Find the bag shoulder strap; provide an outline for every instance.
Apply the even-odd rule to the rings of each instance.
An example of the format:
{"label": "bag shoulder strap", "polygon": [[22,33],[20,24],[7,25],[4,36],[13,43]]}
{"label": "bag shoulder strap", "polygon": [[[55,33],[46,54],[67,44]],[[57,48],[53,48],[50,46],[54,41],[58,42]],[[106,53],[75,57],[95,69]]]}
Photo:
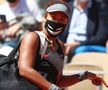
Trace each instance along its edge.
{"label": "bag shoulder strap", "polygon": [[[46,35],[42,32],[40,31],[35,31],[35,33],[37,33],[40,39],[40,52],[39,52],[41,56],[41,60],[42,59],[44,54],[45,54],[48,44]],[[13,49],[7,57],[9,60],[12,60],[15,56],[19,48],[21,41],[22,40],[20,40],[16,47]]]}
{"label": "bag shoulder strap", "polygon": [[20,40],[17,45],[10,53],[7,57],[9,60],[12,60],[15,56],[19,48],[21,41],[22,40]]}
{"label": "bag shoulder strap", "polygon": [[40,52],[39,52],[41,56],[41,60],[42,59],[44,54],[45,54],[48,44],[46,35],[42,32],[40,31],[34,31],[39,35],[40,41]]}

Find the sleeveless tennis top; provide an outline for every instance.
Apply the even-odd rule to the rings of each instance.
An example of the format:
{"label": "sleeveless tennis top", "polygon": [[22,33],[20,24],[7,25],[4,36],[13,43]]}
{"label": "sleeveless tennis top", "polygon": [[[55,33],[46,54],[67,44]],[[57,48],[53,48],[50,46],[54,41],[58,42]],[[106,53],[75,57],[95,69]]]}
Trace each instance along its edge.
{"label": "sleeveless tennis top", "polygon": [[39,71],[40,74],[45,77],[48,81],[52,83],[57,84],[57,82],[60,78],[61,73],[62,75],[63,67],[63,56],[64,56],[61,48],[58,42],[57,42],[56,46],[57,44],[57,49],[58,50],[54,51],[49,47],[48,46],[48,40],[44,33],[40,32],[41,31],[36,31],[36,32],[39,36],[40,40],[40,44],[38,49],[39,49],[40,52],[37,54],[37,58],[38,58],[36,61],[36,70]]}

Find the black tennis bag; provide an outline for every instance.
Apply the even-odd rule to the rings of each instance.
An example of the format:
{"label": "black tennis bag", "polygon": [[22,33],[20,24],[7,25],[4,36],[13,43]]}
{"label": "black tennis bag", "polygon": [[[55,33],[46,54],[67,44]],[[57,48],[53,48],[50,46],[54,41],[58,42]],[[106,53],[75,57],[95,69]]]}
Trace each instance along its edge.
{"label": "black tennis bag", "polygon": [[5,56],[0,54],[0,90],[43,90],[41,89],[38,87],[37,87],[30,82],[20,76],[19,77],[18,66],[18,57],[16,57],[17,52],[20,45],[20,43],[19,43],[16,48],[14,48],[8,56]]}

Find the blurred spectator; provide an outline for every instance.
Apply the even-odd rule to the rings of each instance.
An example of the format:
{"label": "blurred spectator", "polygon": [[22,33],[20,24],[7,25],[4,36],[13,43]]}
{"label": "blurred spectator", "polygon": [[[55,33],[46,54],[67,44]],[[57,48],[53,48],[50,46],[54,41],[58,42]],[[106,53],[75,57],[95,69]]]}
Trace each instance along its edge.
{"label": "blurred spectator", "polygon": [[7,22],[8,21],[9,21],[16,18],[17,17],[22,16],[27,14],[31,16],[34,16],[37,21],[40,22],[41,22],[42,18],[42,16],[40,12],[40,10],[38,6],[38,5],[35,0],[5,0],[8,2],[3,3],[0,8],[0,13],[6,15]]}
{"label": "blurred spectator", "polygon": [[5,15],[0,15],[0,31],[6,27],[7,27],[6,19]]}
{"label": "blurred spectator", "polygon": [[95,0],[100,3],[100,17],[103,18],[105,26],[107,29],[108,31],[108,0]]}
{"label": "blurred spectator", "polygon": [[74,0],[60,0],[63,1],[67,3],[72,1]]}
{"label": "blurred spectator", "polygon": [[65,2],[71,7],[71,3],[75,0],[59,0]]}
{"label": "blurred spectator", "polygon": [[45,12],[45,8],[47,5],[51,0],[36,0],[40,8],[42,14],[43,16]]}
{"label": "blurred spectator", "polygon": [[35,27],[36,23],[34,18],[30,16],[26,16],[22,18],[23,19],[17,18],[12,20],[8,23],[6,20],[6,19],[5,15],[0,15],[0,42],[1,46],[8,46],[15,47],[18,41],[22,38],[24,34],[35,29]]}
{"label": "blurred spectator", "polygon": [[[0,15],[0,44],[1,48],[3,46],[9,46],[14,47],[17,43],[15,42],[19,39],[16,39],[13,33],[17,31],[15,30],[19,30],[17,29],[19,28],[17,24],[17,28],[16,26],[15,28],[11,27],[9,29],[8,24],[9,23],[7,23],[5,15]],[[14,28],[13,29],[13,30],[10,29]],[[10,33],[10,31],[11,31],[11,32]]]}
{"label": "blurred spectator", "polygon": [[[108,31],[104,27],[103,19],[100,18],[99,13],[99,8],[98,10],[99,6],[98,6],[99,4],[94,0],[74,0],[74,2],[70,5],[72,5],[71,10],[72,8],[72,16],[68,30],[68,33],[66,33],[67,31],[64,33],[69,35],[67,37],[66,44],[67,42],[66,46],[67,46],[66,52],[68,52],[65,54],[69,54],[70,51],[72,53],[70,54],[75,54],[87,52],[106,52],[106,50],[105,46],[108,34],[107,35]],[[62,37],[59,38],[62,39]]]}
{"label": "blurred spectator", "polygon": [[0,42],[2,40],[4,36],[2,35],[4,35],[3,32],[7,26],[6,18],[5,15],[0,15]]}
{"label": "blurred spectator", "polygon": [[40,12],[39,8],[36,2],[34,1],[36,0],[7,0],[7,2],[4,2],[4,3],[0,5],[0,14],[4,14],[6,16],[7,24],[8,22],[8,27],[5,29],[8,29],[4,31],[6,32],[2,34],[5,36],[5,37],[2,43],[4,45],[8,45],[12,47],[16,46],[17,42],[21,39],[19,38],[22,38],[23,34],[28,32],[29,31],[33,31],[37,29],[40,24],[42,17],[41,13]]}
{"label": "blurred spectator", "polygon": [[108,11],[107,13],[108,7],[108,0],[96,0],[99,4],[100,2],[100,11],[101,15],[108,15]]}

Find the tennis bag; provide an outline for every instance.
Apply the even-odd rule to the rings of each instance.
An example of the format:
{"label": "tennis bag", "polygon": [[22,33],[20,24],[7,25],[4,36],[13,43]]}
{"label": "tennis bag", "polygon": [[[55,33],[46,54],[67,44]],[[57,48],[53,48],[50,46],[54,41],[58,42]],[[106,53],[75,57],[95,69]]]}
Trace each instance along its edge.
{"label": "tennis bag", "polygon": [[[18,67],[18,61],[17,52],[19,48],[20,44],[21,40],[18,44],[11,52],[8,56],[3,56],[5,55],[0,54],[0,90],[43,90],[38,87],[35,86],[37,85],[34,85],[30,82],[23,78],[24,77],[19,76]],[[41,53],[43,53],[42,51]],[[41,42],[42,44],[42,41]],[[45,53],[45,50],[44,51]]]}
{"label": "tennis bag", "polygon": [[30,82],[29,82],[25,79],[20,76],[19,77],[18,68],[18,57],[15,57],[20,44],[20,42],[17,47],[12,50],[11,53],[7,56],[5,56],[1,54],[0,57],[0,90],[42,90],[40,89],[34,85]]}

